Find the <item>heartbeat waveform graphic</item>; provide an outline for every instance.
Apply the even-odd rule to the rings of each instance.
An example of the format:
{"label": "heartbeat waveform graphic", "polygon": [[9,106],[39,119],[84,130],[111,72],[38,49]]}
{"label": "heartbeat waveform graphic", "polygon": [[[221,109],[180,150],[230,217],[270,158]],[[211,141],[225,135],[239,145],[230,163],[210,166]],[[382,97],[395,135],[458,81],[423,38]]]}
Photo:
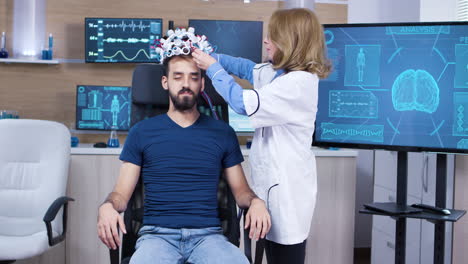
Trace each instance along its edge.
{"label": "heartbeat waveform graphic", "polygon": [[353,139],[358,140],[378,142],[383,142],[384,125],[376,125],[342,124],[326,123],[322,123],[321,126],[322,130],[321,139],[344,140]]}
{"label": "heartbeat waveform graphic", "polygon": [[104,41],[102,42],[113,43],[125,43],[123,42],[130,43],[140,43],[138,42],[145,43],[149,43],[150,41],[149,39],[145,38],[140,39],[134,38],[129,38],[125,39],[119,38],[107,38],[102,40]]}
{"label": "heartbeat waveform graphic", "polygon": [[324,128],[323,130],[323,134],[332,133],[330,134],[337,135],[345,135],[354,136],[358,135],[370,137],[371,136],[383,136],[383,131],[374,131],[365,129],[360,131],[355,129],[338,129],[340,128],[328,129]]}
{"label": "heartbeat waveform graphic", "polygon": [[123,30],[125,33],[126,28],[131,28],[133,32],[134,32],[136,28],[140,29],[141,33],[142,32],[147,28],[149,28],[152,26],[143,24],[143,20],[142,22],[141,20],[139,24],[135,24],[133,20],[130,24],[125,24],[125,22],[123,21],[119,24],[106,24],[102,26],[108,29],[111,28],[122,28],[122,32]]}
{"label": "heartbeat waveform graphic", "polygon": [[127,57],[121,50],[117,51],[114,55],[110,56],[102,56],[107,59],[112,59],[118,55],[119,54],[121,54],[124,59],[128,61],[132,61],[133,60],[139,56],[139,54],[143,52],[145,56],[149,59],[150,59],[150,57],[146,52],[144,49],[140,49],[136,54],[134,57],[130,58]]}

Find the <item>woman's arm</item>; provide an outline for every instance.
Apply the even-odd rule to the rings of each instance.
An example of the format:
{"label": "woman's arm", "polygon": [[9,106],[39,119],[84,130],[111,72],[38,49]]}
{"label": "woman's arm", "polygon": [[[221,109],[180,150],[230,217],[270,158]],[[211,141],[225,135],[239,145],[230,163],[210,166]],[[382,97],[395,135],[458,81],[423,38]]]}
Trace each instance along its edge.
{"label": "woman's arm", "polygon": [[[215,58],[199,50],[195,50],[192,54],[195,62],[200,69],[206,70],[208,76],[212,81],[212,83],[217,92],[219,93],[235,112],[239,114],[246,115],[245,107],[243,100],[243,89],[240,85],[236,83],[234,79],[223,67]],[[246,67],[237,67],[237,69],[241,69],[241,68],[245,71]],[[224,61],[230,61],[228,59]]]}
{"label": "woman's arm", "polygon": [[253,69],[256,64],[252,61],[244,58],[236,57],[231,56],[222,54],[212,54],[212,58],[213,56],[229,74],[233,74],[242,79],[248,80],[253,86]]}

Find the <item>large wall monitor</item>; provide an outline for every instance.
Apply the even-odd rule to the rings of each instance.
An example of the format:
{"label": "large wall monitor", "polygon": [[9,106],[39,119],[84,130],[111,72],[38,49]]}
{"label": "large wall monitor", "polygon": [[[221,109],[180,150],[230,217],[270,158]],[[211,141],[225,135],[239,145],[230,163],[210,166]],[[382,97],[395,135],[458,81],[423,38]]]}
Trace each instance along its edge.
{"label": "large wall monitor", "polygon": [[131,63],[156,62],[156,54],[154,50],[154,42],[162,37],[162,19],[123,18],[85,18],[85,62],[113,63]]}
{"label": "large wall monitor", "polygon": [[214,47],[216,52],[238,57],[246,58],[258,63],[262,62],[262,50],[263,28],[263,21],[245,21],[211,20],[205,20],[189,19],[189,27],[195,27],[195,33],[199,35],[206,35],[209,41]]}
{"label": "large wall monitor", "polygon": [[129,130],[131,122],[130,118],[131,114],[131,88],[124,86],[102,86],[78,85],[76,89],[76,129],[93,130]]}
{"label": "large wall monitor", "polygon": [[320,82],[318,110],[314,145],[325,146],[367,148],[380,148],[394,150],[455,152],[468,152],[468,23],[445,23],[366,24],[325,25],[325,34],[328,54],[333,63],[334,71],[327,79]]}

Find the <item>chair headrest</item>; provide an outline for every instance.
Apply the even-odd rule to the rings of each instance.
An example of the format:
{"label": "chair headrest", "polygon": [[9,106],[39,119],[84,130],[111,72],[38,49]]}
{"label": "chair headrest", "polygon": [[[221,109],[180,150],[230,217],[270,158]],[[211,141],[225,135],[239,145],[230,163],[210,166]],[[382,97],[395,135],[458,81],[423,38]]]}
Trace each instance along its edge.
{"label": "chair headrest", "polygon": [[[155,64],[138,64],[133,72],[132,83],[132,102],[139,104],[150,104],[159,106],[168,107],[169,105],[168,93],[162,86],[161,81],[163,74],[163,65]],[[220,105],[225,104],[224,99],[217,93],[208,77],[205,77],[205,91],[211,99],[214,105]]]}
{"label": "chair headrest", "polygon": [[132,83],[132,102],[140,104],[151,104],[160,106],[164,106],[168,107],[169,104],[168,93],[162,86],[161,81],[163,74],[163,66],[156,64],[138,64],[133,72]]}

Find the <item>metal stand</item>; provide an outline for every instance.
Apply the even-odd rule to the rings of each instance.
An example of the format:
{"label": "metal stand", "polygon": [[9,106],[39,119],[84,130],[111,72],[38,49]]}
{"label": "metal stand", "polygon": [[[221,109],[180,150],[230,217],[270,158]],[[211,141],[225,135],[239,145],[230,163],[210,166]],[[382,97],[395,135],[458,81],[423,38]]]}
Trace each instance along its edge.
{"label": "metal stand", "polygon": [[[396,202],[398,206],[407,206],[407,192],[408,170],[408,152],[399,151],[397,158],[397,200]],[[406,227],[407,221],[405,217],[401,217],[396,220],[395,246],[395,264],[405,264],[406,248]]]}
{"label": "metal stand", "polygon": [[[366,209],[360,210],[360,213],[391,216],[396,219],[395,248],[395,264],[404,264],[406,255],[406,218],[426,219],[435,224],[434,251],[434,264],[443,264],[445,257],[445,221],[455,222],[463,216],[467,211],[450,209],[451,215],[442,215],[424,211],[416,213],[409,213],[405,210],[408,208],[407,203],[408,162],[408,153],[404,151],[398,151],[397,168],[397,196],[396,207],[394,203],[376,203],[370,204],[376,209]],[[447,154],[437,154],[436,185],[436,199],[435,206],[443,208],[446,208],[447,172]],[[392,205],[397,209],[390,212],[386,211],[390,207],[387,205]],[[401,211],[397,210],[401,207]]]}
{"label": "metal stand", "polygon": [[[447,154],[437,154],[436,182],[436,197],[435,204],[437,207],[446,208],[447,178]],[[436,221],[435,224],[434,247],[434,264],[443,264],[445,257],[445,221]]]}

